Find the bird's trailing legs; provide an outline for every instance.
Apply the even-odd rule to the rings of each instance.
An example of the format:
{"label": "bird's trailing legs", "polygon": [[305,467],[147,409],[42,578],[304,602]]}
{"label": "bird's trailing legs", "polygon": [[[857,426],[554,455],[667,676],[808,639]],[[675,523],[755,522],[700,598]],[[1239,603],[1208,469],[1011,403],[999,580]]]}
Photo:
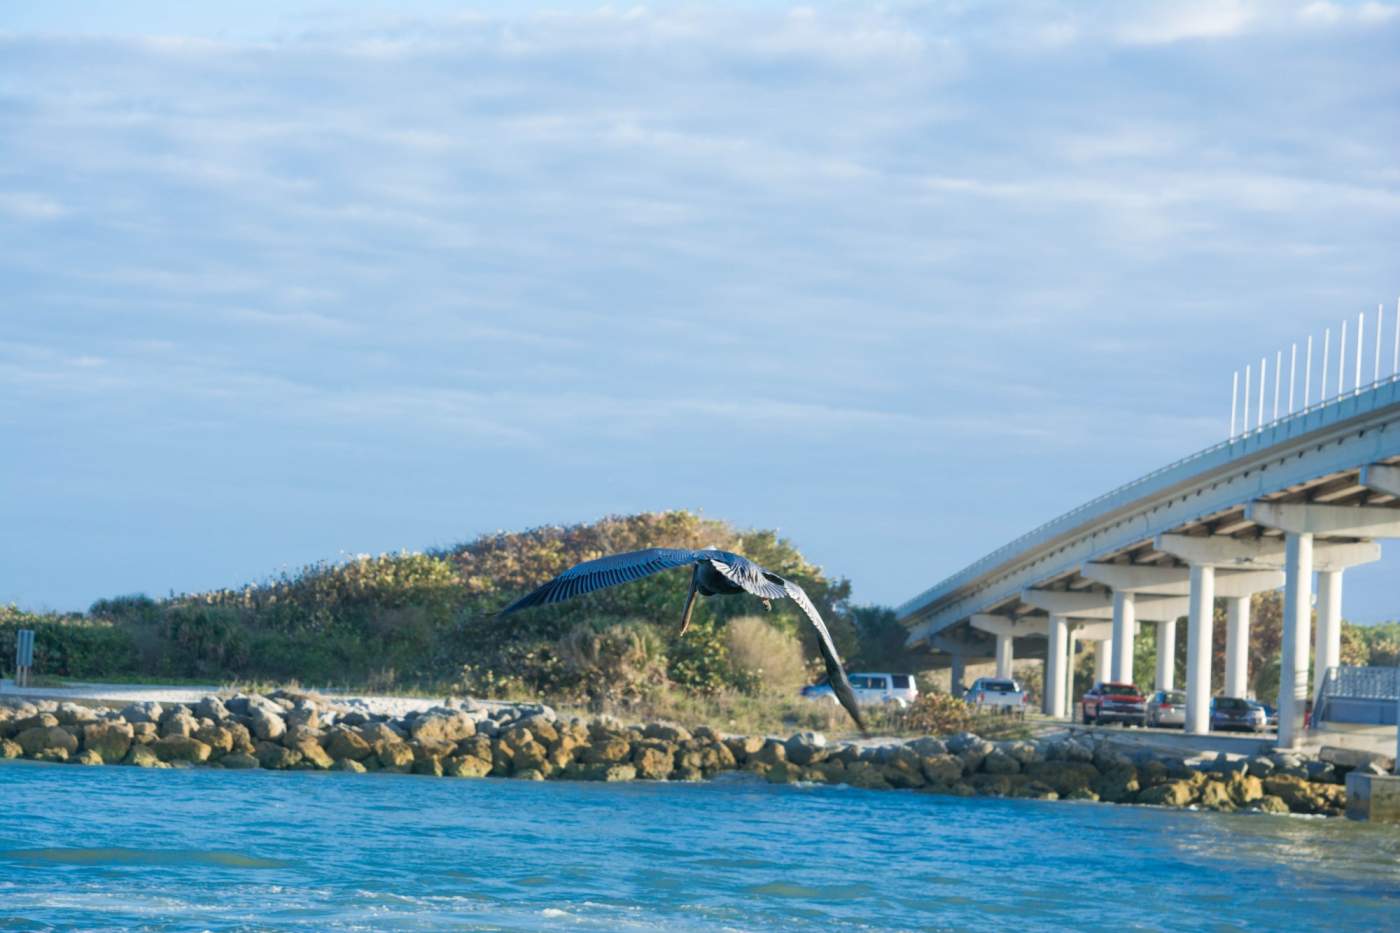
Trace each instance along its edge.
{"label": "bird's trailing legs", "polygon": [[683,613],[682,622],[679,634],[683,636],[686,632],[689,626],[692,616],[693,609],[698,593],[698,582],[699,572],[698,567],[693,573],[689,592]]}

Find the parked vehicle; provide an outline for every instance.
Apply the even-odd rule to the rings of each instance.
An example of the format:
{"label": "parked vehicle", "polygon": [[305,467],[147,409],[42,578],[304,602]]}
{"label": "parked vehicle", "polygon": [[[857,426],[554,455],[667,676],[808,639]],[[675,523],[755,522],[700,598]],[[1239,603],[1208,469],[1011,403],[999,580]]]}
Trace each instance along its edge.
{"label": "parked vehicle", "polygon": [[1210,710],[1210,728],[1215,731],[1238,730],[1261,732],[1265,730],[1267,717],[1261,705],[1245,698],[1227,697],[1219,696],[1212,699]]}
{"label": "parked vehicle", "polygon": [[1084,724],[1115,722],[1141,726],[1146,725],[1146,701],[1140,689],[1132,684],[1110,683],[1098,683],[1082,696],[1082,715]]}
{"label": "parked vehicle", "polygon": [[[848,678],[857,701],[861,705],[888,704],[904,708],[917,699],[919,692],[913,674],[881,673],[849,673]],[[801,695],[805,698],[838,702],[828,683],[824,682],[802,688]]]}
{"label": "parked vehicle", "polygon": [[1265,712],[1265,727],[1276,731],[1278,727],[1278,712],[1276,708],[1269,704],[1255,700],[1250,701],[1258,705]]}
{"label": "parked vehicle", "polygon": [[1005,713],[1024,714],[1028,706],[1029,696],[1015,680],[1003,678],[978,678],[966,692],[963,697],[964,701],[981,710],[995,710]]}
{"label": "parked vehicle", "polygon": [[1184,691],[1171,691],[1158,691],[1151,696],[1146,704],[1146,725],[1154,727],[1185,727],[1185,706],[1186,700]]}

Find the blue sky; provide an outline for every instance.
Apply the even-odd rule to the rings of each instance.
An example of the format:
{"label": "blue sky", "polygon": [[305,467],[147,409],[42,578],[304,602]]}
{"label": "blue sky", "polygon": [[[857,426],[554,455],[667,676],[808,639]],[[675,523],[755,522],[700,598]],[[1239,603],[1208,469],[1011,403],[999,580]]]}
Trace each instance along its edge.
{"label": "blue sky", "polygon": [[[1374,3],[923,3],[802,7],[248,3],[225,15],[203,4],[55,2],[0,8],[0,601],[70,610],[104,595],[228,586],[325,557],[450,544],[485,532],[675,506],[785,533],[828,570],[851,577],[860,600],[895,604],[1042,521],[1225,435],[1234,368],[1395,296],[1400,288],[1400,6]],[[1345,615],[1363,621],[1400,616],[1400,544],[1383,563],[1349,573]]]}

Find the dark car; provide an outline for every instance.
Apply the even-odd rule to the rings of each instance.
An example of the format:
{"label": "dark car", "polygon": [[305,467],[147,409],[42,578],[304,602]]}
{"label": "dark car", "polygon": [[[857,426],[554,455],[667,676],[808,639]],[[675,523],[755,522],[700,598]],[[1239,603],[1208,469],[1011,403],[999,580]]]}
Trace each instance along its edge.
{"label": "dark car", "polygon": [[1104,722],[1121,722],[1133,725],[1144,726],[1146,722],[1146,703],[1144,695],[1138,687],[1132,684],[1100,683],[1091,688],[1082,696],[1082,715],[1085,724]]}
{"label": "dark car", "polygon": [[1210,728],[1217,731],[1236,730],[1259,732],[1264,731],[1267,717],[1261,706],[1247,699],[1232,697],[1216,697],[1211,700],[1210,713]]}

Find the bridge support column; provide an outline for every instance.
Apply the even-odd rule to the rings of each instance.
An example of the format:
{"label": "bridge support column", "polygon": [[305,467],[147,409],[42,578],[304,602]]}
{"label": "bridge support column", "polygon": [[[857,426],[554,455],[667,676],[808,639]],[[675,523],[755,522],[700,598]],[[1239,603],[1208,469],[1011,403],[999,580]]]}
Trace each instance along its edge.
{"label": "bridge support column", "polygon": [[1043,681],[1044,691],[1044,713],[1054,718],[1064,718],[1066,714],[1064,669],[1067,657],[1068,637],[1068,619],[1061,615],[1050,615],[1045,668]]}
{"label": "bridge support column", "polygon": [[960,699],[966,691],[965,676],[965,663],[963,655],[955,652],[951,657],[950,674],[950,691],[953,696]]}
{"label": "bridge support column", "polygon": [[1075,702],[1074,689],[1076,664],[1077,659],[1076,654],[1079,639],[1075,630],[1072,626],[1068,632],[1067,643],[1067,661],[1065,673],[1065,715],[1072,719]]}
{"label": "bridge support column", "polygon": [[1312,556],[1313,534],[1288,532],[1285,536],[1285,592],[1278,708],[1279,714],[1279,746],[1286,748],[1296,748],[1301,744],[1305,701],[1307,696],[1308,661],[1311,621]]}
{"label": "bridge support column", "polygon": [[1317,575],[1317,609],[1318,625],[1314,648],[1315,658],[1313,684],[1314,706],[1315,710],[1327,669],[1340,665],[1342,586],[1342,570],[1320,570]]}
{"label": "bridge support column", "polygon": [[996,677],[1001,678],[1010,678],[1012,674],[1012,666],[1014,658],[1014,640],[1012,634],[997,634],[996,639]]}
{"label": "bridge support column", "polygon": [[1227,598],[1227,630],[1224,695],[1234,697],[1246,697],[1248,688],[1248,660],[1250,617],[1250,596]]}
{"label": "bridge support column", "polygon": [[1177,621],[1159,621],[1156,626],[1157,640],[1157,660],[1155,686],[1157,690],[1174,690],[1176,634]]}
{"label": "bridge support column", "polygon": [[1097,640],[1095,655],[1095,684],[1110,681],[1111,668],[1110,661],[1113,645],[1113,639]]}
{"label": "bridge support column", "polygon": [[1190,586],[1188,632],[1185,732],[1189,734],[1205,734],[1209,732],[1209,709],[1211,686],[1215,567],[1207,565],[1191,564],[1190,569]]}
{"label": "bridge support column", "polygon": [[1133,679],[1134,638],[1136,625],[1135,610],[1135,593],[1115,591],[1113,599],[1113,625],[1111,677],[1113,682],[1122,683],[1131,683]]}

